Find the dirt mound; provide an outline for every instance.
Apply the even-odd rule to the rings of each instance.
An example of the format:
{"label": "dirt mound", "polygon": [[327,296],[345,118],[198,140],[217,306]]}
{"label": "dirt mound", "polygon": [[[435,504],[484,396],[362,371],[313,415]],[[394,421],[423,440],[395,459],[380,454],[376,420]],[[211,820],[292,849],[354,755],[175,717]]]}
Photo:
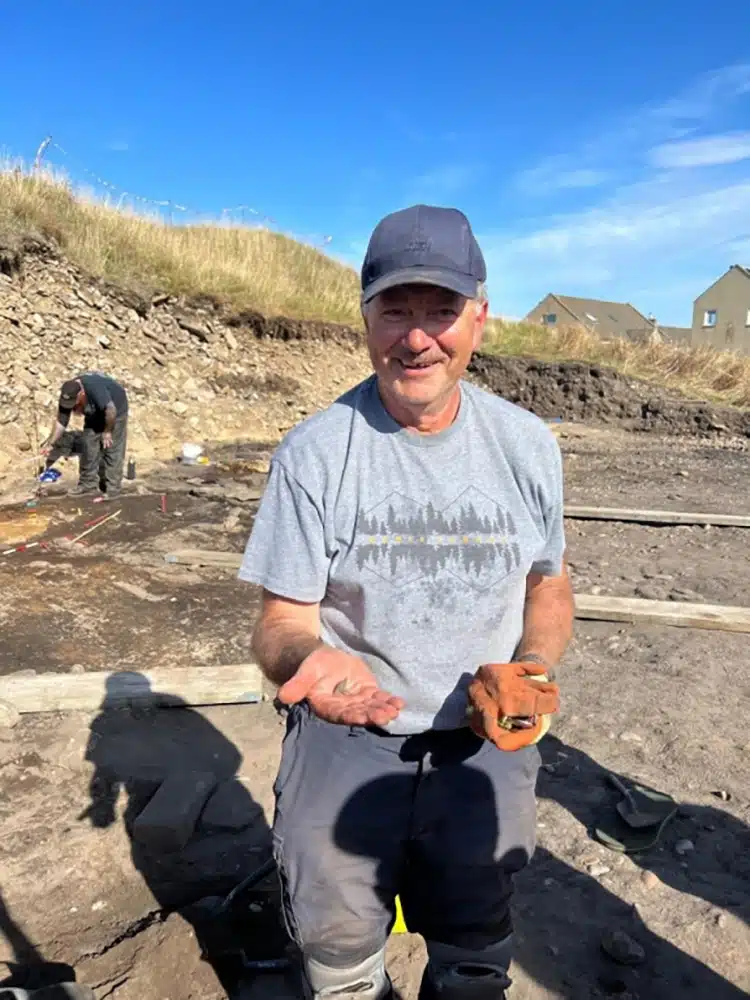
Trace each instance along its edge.
{"label": "dirt mound", "polygon": [[370,371],[361,335],[350,327],[234,312],[208,296],[189,299],[122,288],[81,271],[62,256],[53,244],[36,237],[5,239],[0,235],[0,476],[15,478],[31,470],[36,439],[45,437],[52,423],[59,384],[72,375],[89,370],[105,371],[125,384],[131,400],[129,448],[138,459],[164,458],[175,454],[184,440],[214,445],[221,441],[275,440],[302,417],[325,405]]}
{"label": "dirt mound", "polygon": [[692,402],[672,396],[648,383],[625,376],[609,368],[578,362],[543,362],[532,359],[480,354],[472,359],[469,370],[478,382],[490,390],[546,419],[560,418],[565,421],[577,421],[595,424],[617,424],[633,430],[682,435],[707,436],[726,434],[750,437],[750,412],[698,401]]}

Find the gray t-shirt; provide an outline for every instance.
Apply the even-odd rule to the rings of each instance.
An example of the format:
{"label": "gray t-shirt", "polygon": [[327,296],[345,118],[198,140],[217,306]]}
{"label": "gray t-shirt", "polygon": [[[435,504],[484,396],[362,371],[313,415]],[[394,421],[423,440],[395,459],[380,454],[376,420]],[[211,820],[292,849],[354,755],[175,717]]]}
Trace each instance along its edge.
{"label": "gray t-shirt", "polygon": [[486,662],[508,662],[522,635],[526,576],[531,571],[553,576],[561,572],[564,547],[561,455],[555,437],[537,416],[464,381],[456,421],[440,434],[421,435],[400,426],[382,405],[375,376],[371,376],[326,408],[290,430],[274,454],[265,491],[247,546],[239,576],[283,597],[302,602],[320,602],[321,634],[325,642],[360,656],[368,664],[382,688],[405,699],[405,707],[388,729],[396,734],[466,726],[466,687],[478,667]]}

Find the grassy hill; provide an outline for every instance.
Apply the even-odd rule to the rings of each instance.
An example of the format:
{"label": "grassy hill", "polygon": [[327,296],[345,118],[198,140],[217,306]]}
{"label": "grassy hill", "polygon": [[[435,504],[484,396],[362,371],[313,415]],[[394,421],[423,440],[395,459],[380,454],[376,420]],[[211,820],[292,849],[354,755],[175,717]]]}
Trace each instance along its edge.
{"label": "grassy hill", "polygon": [[[242,309],[255,309],[262,313],[339,322],[360,327],[358,273],[315,249],[269,230],[219,225],[169,225],[159,219],[118,209],[76,190],[62,178],[46,173],[34,175],[22,169],[0,169],[0,243],[11,244],[27,233],[53,239],[72,261],[93,274],[145,291],[214,296]],[[530,324],[492,320],[487,331],[486,351],[531,356],[544,360],[578,360],[605,364],[689,396],[750,407],[750,359],[707,348],[687,348],[666,344],[638,345],[623,341],[606,343],[581,328],[572,327],[553,332]]]}

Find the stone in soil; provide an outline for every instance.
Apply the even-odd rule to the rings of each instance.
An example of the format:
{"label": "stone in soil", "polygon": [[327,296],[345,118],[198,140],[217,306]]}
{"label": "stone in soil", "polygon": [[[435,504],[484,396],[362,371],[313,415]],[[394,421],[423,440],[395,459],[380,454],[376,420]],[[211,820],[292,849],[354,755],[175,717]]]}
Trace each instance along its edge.
{"label": "stone in soil", "polygon": [[604,952],[615,961],[623,965],[638,965],[643,963],[646,957],[644,948],[624,931],[619,929],[615,930],[609,929],[604,932],[601,941],[601,946]]}
{"label": "stone in soil", "polygon": [[20,714],[13,704],[0,699],[0,729],[10,729],[15,727],[20,720]]}
{"label": "stone in soil", "polygon": [[216,784],[216,776],[208,772],[194,771],[186,771],[169,774],[134,822],[133,835],[135,840],[157,850],[175,852],[185,847],[193,833],[198,819],[208,797]]}

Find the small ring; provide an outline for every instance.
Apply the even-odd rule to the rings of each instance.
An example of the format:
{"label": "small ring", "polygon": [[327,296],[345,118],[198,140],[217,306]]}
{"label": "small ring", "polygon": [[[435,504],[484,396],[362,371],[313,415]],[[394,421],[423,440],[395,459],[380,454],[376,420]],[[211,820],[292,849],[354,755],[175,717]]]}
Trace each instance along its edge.
{"label": "small ring", "polygon": [[498,718],[498,725],[504,729],[510,731],[514,729],[514,722],[512,717],[507,715],[503,715]]}

